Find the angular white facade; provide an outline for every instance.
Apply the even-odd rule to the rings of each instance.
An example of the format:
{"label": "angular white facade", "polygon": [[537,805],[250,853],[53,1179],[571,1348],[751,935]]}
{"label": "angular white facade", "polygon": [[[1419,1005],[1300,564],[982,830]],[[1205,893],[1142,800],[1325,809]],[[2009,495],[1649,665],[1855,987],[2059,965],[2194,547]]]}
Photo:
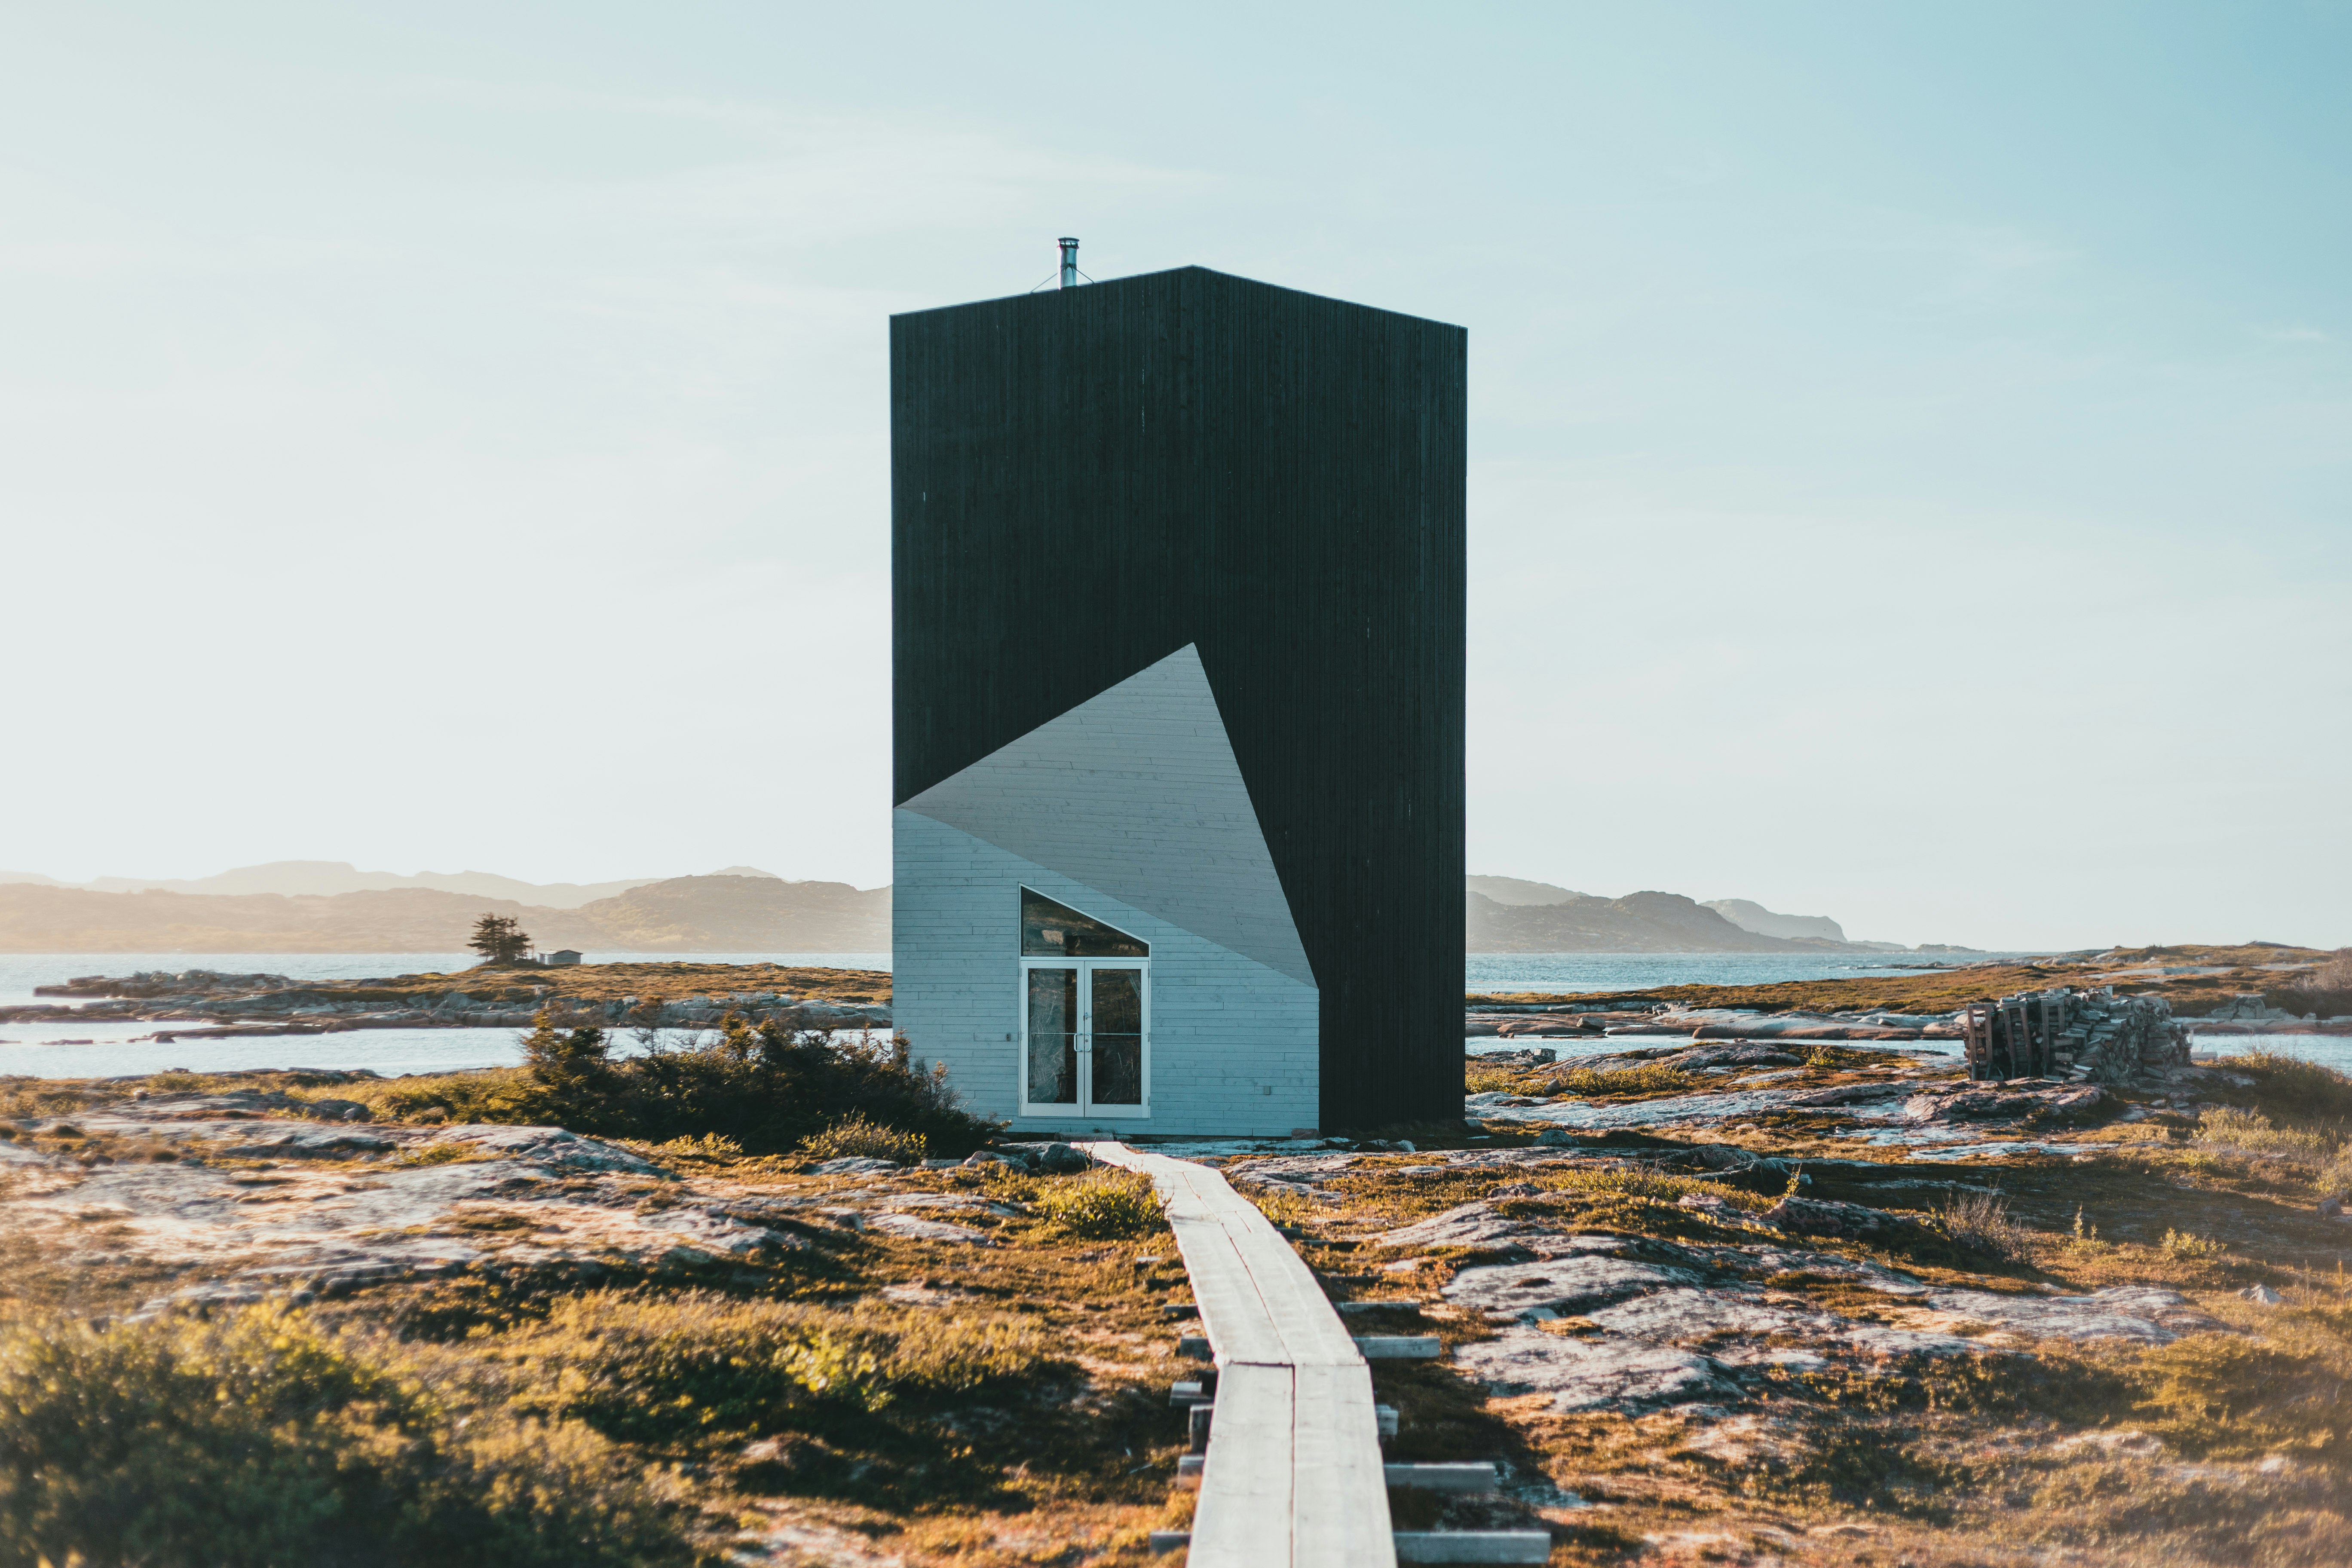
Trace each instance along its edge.
{"label": "angular white facade", "polygon": [[[944,1064],[968,1107],[1027,1131],[1113,1134],[1285,1133],[1318,1123],[1318,999],[1315,981],[1197,651],[1188,646],[908,800],[894,813],[894,1018],[919,1059]],[[1066,974],[1074,997],[1089,984],[1144,985],[1140,1095],[1134,1091],[1131,1036],[1093,1037],[1091,1013],[1059,1022],[1046,991]],[[1121,957],[1059,959],[1024,949],[1024,889],[1035,910],[1043,900],[1108,929]],[[1039,1084],[1047,1024],[1070,1034],[1066,1054],[1091,1062],[1081,1082],[1108,1084],[1118,1061],[1113,1104],[1079,1092],[1069,1105],[1041,1105],[1026,1091]]]}

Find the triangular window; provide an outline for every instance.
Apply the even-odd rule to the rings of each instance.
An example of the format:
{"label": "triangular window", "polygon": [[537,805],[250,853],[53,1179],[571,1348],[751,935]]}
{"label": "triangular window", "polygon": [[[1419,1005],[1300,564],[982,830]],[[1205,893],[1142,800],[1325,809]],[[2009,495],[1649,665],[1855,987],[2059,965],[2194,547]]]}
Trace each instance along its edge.
{"label": "triangular window", "polygon": [[1025,888],[1022,889],[1022,956],[1033,958],[1140,958],[1149,956],[1149,944],[1112,927]]}

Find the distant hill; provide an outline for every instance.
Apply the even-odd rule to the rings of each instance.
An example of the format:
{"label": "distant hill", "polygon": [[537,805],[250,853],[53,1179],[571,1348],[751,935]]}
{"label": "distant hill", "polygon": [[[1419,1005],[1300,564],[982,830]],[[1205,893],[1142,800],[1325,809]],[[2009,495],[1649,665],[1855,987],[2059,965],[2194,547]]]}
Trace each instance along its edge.
{"label": "distant hill", "polygon": [[[0,952],[458,952],[480,914],[513,915],[540,948],[617,952],[869,952],[891,946],[891,890],[823,881],[790,881],[749,866],[704,876],[594,884],[538,885],[481,872],[407,876],[360,871],[348,863],[293,861],[243,868],[190,881],[161,884],[120,878],[71,886],[32,873],[0,873]],[[1701,904],[1683,896],[1648,890],[1610,900],[1527,879],[1483,876],[1465,878],[1465,934],[1468,952],[1707,952],[1895,950],[1893,944],[1851,942],[1828,917],[1782,916],[1744,899]]]}
{"label": "distant hill", "polygon": [[648,884],[583,907],[576,914],[593,921],[600,934],[593,947],[633,952],[885,952],[892,947],[890,888],[862,890],[839,882],[792,882],[757,872],[751,874],[679,878]]}
{"label": "distant hill", "polygon": [[1506,905],[1551,905],[1593,897],[1547,883],[1499,876],[1467,876],[1465,889]]}
{"label": "distant hill", "polygon": [[265,863],[190,879],[103,877],[76,885],[34,873],[0,873],[0,885],[26,883],[113,893],[156,890],[195,895],[234,895],[333,896],[353,892],[423,889],[484,898],[512,900],[540,907],[570,910],[657,879],[654,878],[631,879],[594,884],[536,884],[484,871],[422,872],[411,876],[378,871],[362,871],[349,862],[298,861]]}
{"label": "distant hill", "polygon": [[761,873],[674,879],[634,886],[569,910],[426,888],[376,889],[320,895],[108,891],[33,883],[0,884],[0,952],[151,952],[202,953],[461,951],[477,918],[484,912],[515,916],[540,948],[626,952],[880,952],[890,946],[890,889],[860,890],[836,882],[789,882]]}
{"label": "distant hill", "polygon": [[1801,916],[1779,914],[1746,899],[1708,900],[1705,905],[1743,930],[1757,934],[1787,939],[1808,939],[1845,944],[1849,940],[1837,921],[1826,916]]}
{"label": "distant hill", "polygon": [[1741,929],[1716,910],[1682,895],[1645,890],[1610,900],[1588,896],[1549,904],[1506,904],[1477,891],[1465,891],[1465,939],[1470,952],[1699,952],[1835,951],[1843,943],[1770,937]]}

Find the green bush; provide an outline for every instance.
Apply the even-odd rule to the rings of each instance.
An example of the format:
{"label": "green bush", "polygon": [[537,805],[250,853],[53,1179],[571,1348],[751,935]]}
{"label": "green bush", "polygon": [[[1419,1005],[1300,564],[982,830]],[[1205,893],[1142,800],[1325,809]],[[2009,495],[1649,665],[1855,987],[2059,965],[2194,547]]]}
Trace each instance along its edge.
{"label": "green bush", "polygon": [[1105,1170],[1071,1181],[1045,1184],[1034,1201],[1037,1210],[1071,1235],[1090,1239],[1127,1239],[1154,1233],[1166,1226],[1162,1205],[1150,1180],[1140,1173]]}
{"label": "green bush", "polygon": [[854,1112],[840,1121],[803,1142],[799,1152],[812,1159],[824,1160],[845,1157],[883,1158],[913,1165],[927,1157],[928,1141],[923,1133],[904,1131],[878,1125],[867,1120],[862,1113]]}
{"label": "green bush", "polygon": [[284,1563],[372,1565],[416,1563],[509,1564],[688,1563],[698,1557],[671,1517],[659,1481],[624,1461],[605,1440],[576,1425],[539,1426],[492,1409],[456,1416],[417,1370],[279,1309],[252,1309],[207,1324],[176,1318],[99,1330],[68,1319],[21,1321],[0,1337],[0,1563],[139,1563],[144,1568],[237,1568]]}
{"label": "green bush", "polygon": [[752,1154],[782,1153],[851,1121],[921,1140],[925,1149],[966,1154],[1001,1133],[1001,1124],[962,1110],[940,1068],[923,1072],[913,1066],[904,1039],[877,1047],[770,1020],[752,1026],[735,1014],[684,1048],[647,1031],[644,1054],[615,1058],[607,1034],[596,1028],[559,1029],[543,1015],[524,1040],[524,1067],[339,1089],[335,1092],[363,1100],[382,1114],[414,1119],[439,1110],[449,1121],[559,1125],[577,1131],[656,1143],[715,1135]]}

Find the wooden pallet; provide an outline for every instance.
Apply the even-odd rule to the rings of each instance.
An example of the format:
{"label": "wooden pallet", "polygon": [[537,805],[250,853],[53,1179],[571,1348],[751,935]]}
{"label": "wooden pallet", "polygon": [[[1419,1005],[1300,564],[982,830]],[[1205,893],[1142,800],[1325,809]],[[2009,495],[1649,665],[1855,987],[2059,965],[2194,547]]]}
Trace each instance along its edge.
{"label": "wooden pallet", "polygon": [[1164,1200],[1219,1373],[1201,1494],[1187,1547],[1187,1568],[1392,1568],[1397,1562],[1370,1370],[1357,1344],[1306,1264],[1256,1208],[1208,1167],[1104,1142],[1079,1145],[1099,1162],[1150,1174]]}

